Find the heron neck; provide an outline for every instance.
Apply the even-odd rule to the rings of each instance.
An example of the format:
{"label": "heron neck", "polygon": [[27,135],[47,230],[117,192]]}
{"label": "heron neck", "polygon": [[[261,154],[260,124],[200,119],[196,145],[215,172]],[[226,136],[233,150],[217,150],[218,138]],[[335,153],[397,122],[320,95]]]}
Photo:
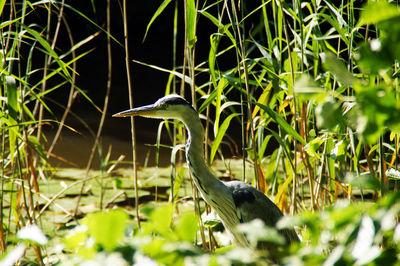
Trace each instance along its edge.
{"label": "heron neck", "polygon": [[205,166],[206,164],[204,156],[204,146],[205,134],[204,129],[200,121],[196,121],[196,123],[192,123],[189,128],[187,126],[188,136],[186,151],[187,155],[190,156],[191,161],[196,161],[204,163]]}
{"label": "heron neck", "polygon": [[216,184],[222,184],[222,182],[216,178],[207,165],[204,156],[204,129],[202,124],[196,112],[196,114],[188,120],[184,121],[188,131],[188,141],[186,149],[186,155],[190,170],[192,174],[197,186],[205,197],[204,193],[212,193],[212,191],[205,191],[204,188],[215,187]]}
{"label": "heron neck", "polygon": [[223,222],[224,226],[232,233],[235,240],[239,245],[245,246],[249,245],[243,233],[235,233],[236,229],[235,226],[240,222],[237,217],[235,204],[232,197],[232,193],[229,187],[223,184],[223,182],[216,178],[207,165],[204,156],[204,149],[203,145],[204,141],[204,129],[197,113],[193,109],[193,112],[189,112],[182,114],[182,119],[187,128],[189,137],[186,149],[186,155],[190,170],[195,184],[204,199],[217,213]]}

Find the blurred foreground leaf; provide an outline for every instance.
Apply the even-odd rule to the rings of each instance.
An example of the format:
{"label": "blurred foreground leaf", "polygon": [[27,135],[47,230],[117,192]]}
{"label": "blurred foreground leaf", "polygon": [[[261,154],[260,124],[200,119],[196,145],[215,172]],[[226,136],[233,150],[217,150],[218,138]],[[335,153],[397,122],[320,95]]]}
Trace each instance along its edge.
{"label": "blurred foreground leaf", "polygon": [[123,210],[114,210],[107,212],[103,212],[91,213],[86,216],[83,221],[82,224],[87,226],[89,234],[95,239],[96,243],[100,245],[108,251],[115,249],[120,241],[124,237],[125,233],[128,216]]}

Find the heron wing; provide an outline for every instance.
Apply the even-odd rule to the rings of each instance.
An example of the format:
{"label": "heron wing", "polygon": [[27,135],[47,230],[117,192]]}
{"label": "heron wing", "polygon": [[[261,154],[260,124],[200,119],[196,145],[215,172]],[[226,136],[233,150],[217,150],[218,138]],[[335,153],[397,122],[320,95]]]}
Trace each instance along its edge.
{"label": "heron wing", "polygon": [[[236,207],[236,212],[239,219],[241,223],[245,223],[257,218],[262,220],[266,225],[271,227],[275,227],[277,222],[283,215],[279,208],[266,196],[262,193],[253,187],[245,183],[238,181],[232,181],[225,184],[230,188],[232,192],[232,196]],[[297,235],[293,229],[284,229],[279,231],[285,238],[288,243],[294,242],[299,240]]]}
{"label": "heron wing", "polygon": [[239,220],[243,223],[243,222],[247,222],[256,218],[263,220],[266,225],[271,226],[275,226],[276,222],[283,216],[282,212],[279,209],[271,200],[262,193],[251,186],[244,183],[239,183],[234,186],[232,190],[232,194],[233,198],[237,211]]}

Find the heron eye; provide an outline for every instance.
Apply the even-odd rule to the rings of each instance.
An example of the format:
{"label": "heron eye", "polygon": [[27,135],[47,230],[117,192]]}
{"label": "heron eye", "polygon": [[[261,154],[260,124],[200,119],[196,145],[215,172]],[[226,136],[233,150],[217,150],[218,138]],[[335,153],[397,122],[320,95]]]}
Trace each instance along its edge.
{"label": "heron eye", "polygon": [[169,104],[163,103],[159,106],[159,108],[164,110],[167,109],[168,105]]}

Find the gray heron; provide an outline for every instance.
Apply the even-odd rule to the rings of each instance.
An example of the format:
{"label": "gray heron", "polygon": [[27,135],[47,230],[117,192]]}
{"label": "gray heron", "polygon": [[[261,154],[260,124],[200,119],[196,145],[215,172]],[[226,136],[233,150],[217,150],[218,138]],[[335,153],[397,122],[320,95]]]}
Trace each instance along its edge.
{"label": "gray heron", "polygon": [[[250,185],[240,181],[234,181],[224,182],[217,179],[207,165],[204,156],[204,151],[203,144],[205,132],[197,112],[185,99],[177,95],[169,95],[161,98],[153,104],[135,108],[114,114],[113,117],[121,117],[138,116],[161,119],[176,119],[182,121],[186,126],[188,133],[188,138],[186,148],[186,159],[195,184],[205,202],[213,208],[221,219],[224,226],[231,234],[234,242],[239,246],[248,246],[249,244],[244,234],[236,230],[236,226],[241,223],[245,223],[257,218],[261,219],[267,226],[274,227],[278,221],[283,215],[279,208],[265,195]],[[300,240],[293,229],[283,229],[278,231],[285,239],[287,245]]]}

